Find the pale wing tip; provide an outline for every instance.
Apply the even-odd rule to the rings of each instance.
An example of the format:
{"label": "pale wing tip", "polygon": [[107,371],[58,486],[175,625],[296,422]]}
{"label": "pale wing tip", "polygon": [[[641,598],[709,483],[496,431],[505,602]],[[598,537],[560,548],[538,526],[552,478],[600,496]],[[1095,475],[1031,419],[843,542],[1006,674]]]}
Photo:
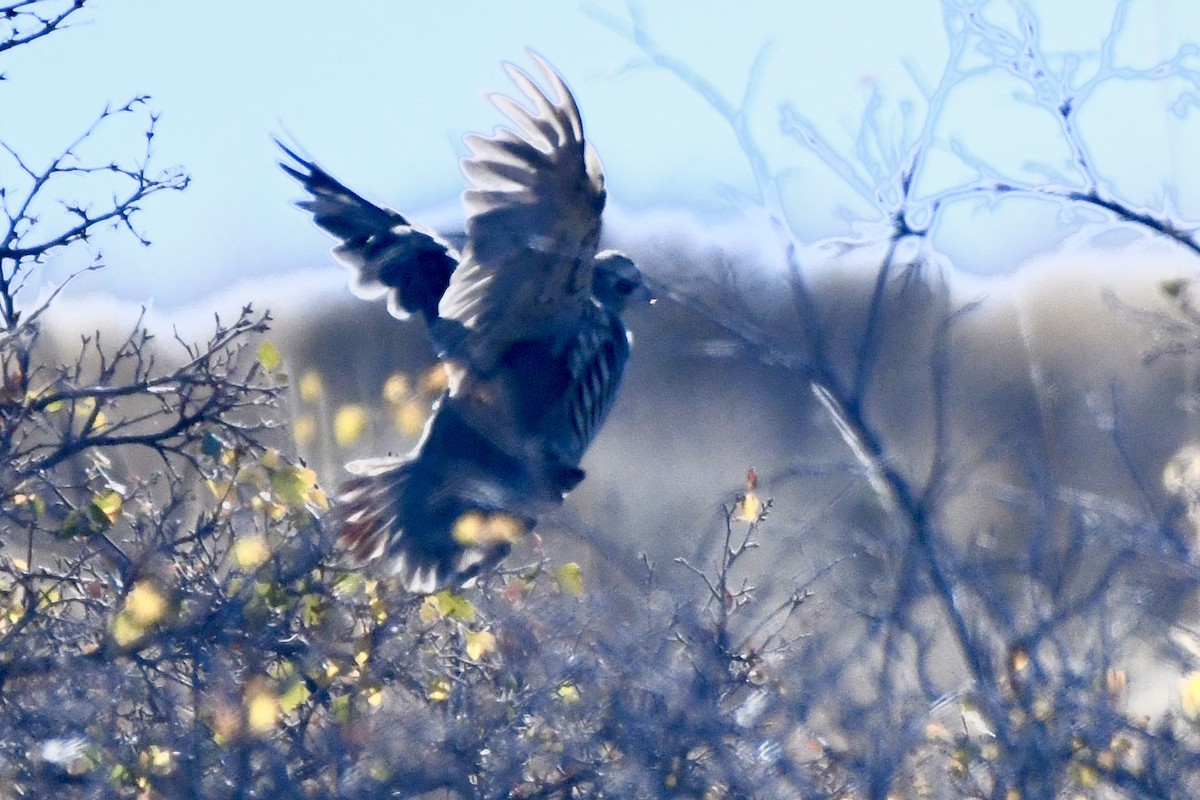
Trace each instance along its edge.
{"label": "pale wing tip", "polygon": [[527,52],[540,69],[554,94],[553,98],[520,67],[510,62],[504,62],[503,67],[510,78],[527,97],[532,100],[545,120],[561,127],[561,133],[576,142],[583,140],[581,115],[574,98],[562,77],[547,60],[535,51],[527,48]]}
{"label": "pale wing tip", "polygon": [[[553,128],[555,119],[536,116],[515,100],[499,92],[495,92],[487,96],[494,106],[509,118],[520,130],[524,135],[519,138],[546,154],[554,151],[557,143],[548,135],[553,131],[559,137],[564,132]],[[498,127],[493,134],[493,138],[505,136],[506,128]]]}
{"label": "pale wing tip", "polygon": [[583,140],[581,114],[572,93],[558,70],[553,67],[548,60],[535,50],[531,48],[526,48],[526,52],[539,68],[551,86],[556,96],[555,106],[564,110],[571,124],[572,132],[577,140]]}

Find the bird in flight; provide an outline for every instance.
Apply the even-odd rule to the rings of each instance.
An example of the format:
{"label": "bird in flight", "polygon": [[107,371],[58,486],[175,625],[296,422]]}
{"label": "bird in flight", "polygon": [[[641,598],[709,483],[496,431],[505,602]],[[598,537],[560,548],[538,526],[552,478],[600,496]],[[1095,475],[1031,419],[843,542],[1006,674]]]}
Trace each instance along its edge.
{"label": "bird in flight", "polygon": [[486,135],[468,134],[464,140],[470,154],[460,163],[468,184],[463,196],[466,238],[461,250],[395,211],[374,205],[345,187],[317,165],[277,141],[289,160],[280,164],[312,197],[296,203],[337,240],[333,256],[352,270],[352,291],[368,300],[386,296],[389,311],[396,317],[422,316],[448,379],[418,446],[407,456],[362,460],[346,465],[354,476],[342,486],[329,517],[341,545],[355,564],[378,560],[410,591],[422,594],[465,584],[497,564],[545,511],[557,505],[585,477],[579,463],[612,406],[631,347],[622,313],[629,303],[650,300],[640,271],[629,257],[615,251],[598,251],[605,187],[600,161],[584,137],[579,110],[565,82],[543,58],[531,52],[550,93],[515,65],[504,65],[527,104],[497,94],[489,98],[513,123]]}

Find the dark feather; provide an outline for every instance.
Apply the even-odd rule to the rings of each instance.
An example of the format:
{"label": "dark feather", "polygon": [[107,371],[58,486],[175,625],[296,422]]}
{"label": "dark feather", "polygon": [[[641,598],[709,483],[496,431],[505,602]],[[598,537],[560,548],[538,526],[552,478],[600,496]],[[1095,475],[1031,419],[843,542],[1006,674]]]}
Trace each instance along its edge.
{"label": "dark feather", "polygon": [[296,202],[297,206],[311,213],[318,226],[341,241],[332,249],[336,258],[355,271],[354,290],[361,296],[372,299],[388,293],[389,311],[401,319],[412,313],[420,313],[429,324],[436,319],[439,304],[459,260],[458,255],[446,242],[430,232],[413,225],[400,213],[374,205],[350,190],[317,165],[276,140],[277,144],[295,164],[280,163],[281,168],[300,183],[313,199]]}

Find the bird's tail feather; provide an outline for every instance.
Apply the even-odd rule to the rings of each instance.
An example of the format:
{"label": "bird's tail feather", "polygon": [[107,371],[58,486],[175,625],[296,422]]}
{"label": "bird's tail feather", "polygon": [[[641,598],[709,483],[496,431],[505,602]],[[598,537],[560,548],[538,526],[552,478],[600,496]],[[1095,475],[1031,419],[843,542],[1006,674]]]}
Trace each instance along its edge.
{"label": "bird's tail feather", "polygon": [[488,515],[478,510],[478,505],[443,491],[428,491],[430,480],[419,457],[362,460],[347,466],[354,476],[341,487],[329,516],[333,530],[339,531],[338,544],[349,566],[357,567],[378,560],[383,570],[398,579],[407,591],[425,595],[449,586],[466,585],[498,563],[511,550],[511,543],[532,524],[506,515]]}
{"label": "bird's tail feather", "polygon": [[412,461],[407,459],[375,459],[354,462],[347,467],[356,475],[341,486],[329,518],[335,530],[339,531],[338,545],[352,565],[358,566],[384,555],[393,530],[404,522],[401,518],[402,501],[412,468]]}

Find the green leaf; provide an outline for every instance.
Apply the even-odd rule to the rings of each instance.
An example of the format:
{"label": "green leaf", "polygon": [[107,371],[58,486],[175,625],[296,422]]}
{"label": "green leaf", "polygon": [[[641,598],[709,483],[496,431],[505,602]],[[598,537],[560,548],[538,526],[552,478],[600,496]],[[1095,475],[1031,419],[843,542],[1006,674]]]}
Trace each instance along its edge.
{"label": "green leaf", "polygon": [[364,589],[364,582],[362,577],[356,573],[346,573],[335,580],[332,586],[332,590],[335,596],[343,598],[351,596],[359,592]]}
{"label": "green leaf", "polygon": [[280,469],[268,469],[270,485],[279,501],[289,508],[302,508],[310,498],[310,494],[316,485],[316,475],[313,470],[293,465],[289,465]]}
{"label": "green leaf", "polygon": [[257,357],[259,361],[268,372],[274,372],[282,364],[282,357],[275,345],[268,341],[264,341],[259,347],[257,353]]}
{"label": "green leaf", "polygon": [[124,498],[120,493],[114,490],[109,491],[93,496],[89,510],[89,516],[99,525],[106,528],[115,523],[119,517]]}
{"label": "green leaf", "polygon": [[351,709],[349,695],[339,695],[332,698],[330,705],[330,711],[335,721],[340,723],[344,723],[349,720]]}
{"label": "green leaf", "polygon": [[91,524],[87,516],[78,510],[72,510],[67,514],[62,523],[61,527],[55,534],[61,537],[69,539],[78,536],[89,535],[93,532]]}
{"label": "green leaf", "polygon": [[304,682],[299,680],[292,681],[289,687],[279,695],[278,699],[280,710],[285,713],[289,713],[301,705],[304,701],[308,699],[310,692]]}
{"label": "green leaf", "polygon": [[426,603],[431,602],[442,616],[446,618],[456,619],[466,622],[473,622],[476,617],[476,610],[472,603],[465,597],[457,594],[448,589],[443,589],[427,599]]}
{"label": "green leaf", "polygon": [[555,580],[560,590],[567,594],[574,596],[581,596],[584,591],[581,566],[575,562],[568,562],[559,567],[555,572]]}

